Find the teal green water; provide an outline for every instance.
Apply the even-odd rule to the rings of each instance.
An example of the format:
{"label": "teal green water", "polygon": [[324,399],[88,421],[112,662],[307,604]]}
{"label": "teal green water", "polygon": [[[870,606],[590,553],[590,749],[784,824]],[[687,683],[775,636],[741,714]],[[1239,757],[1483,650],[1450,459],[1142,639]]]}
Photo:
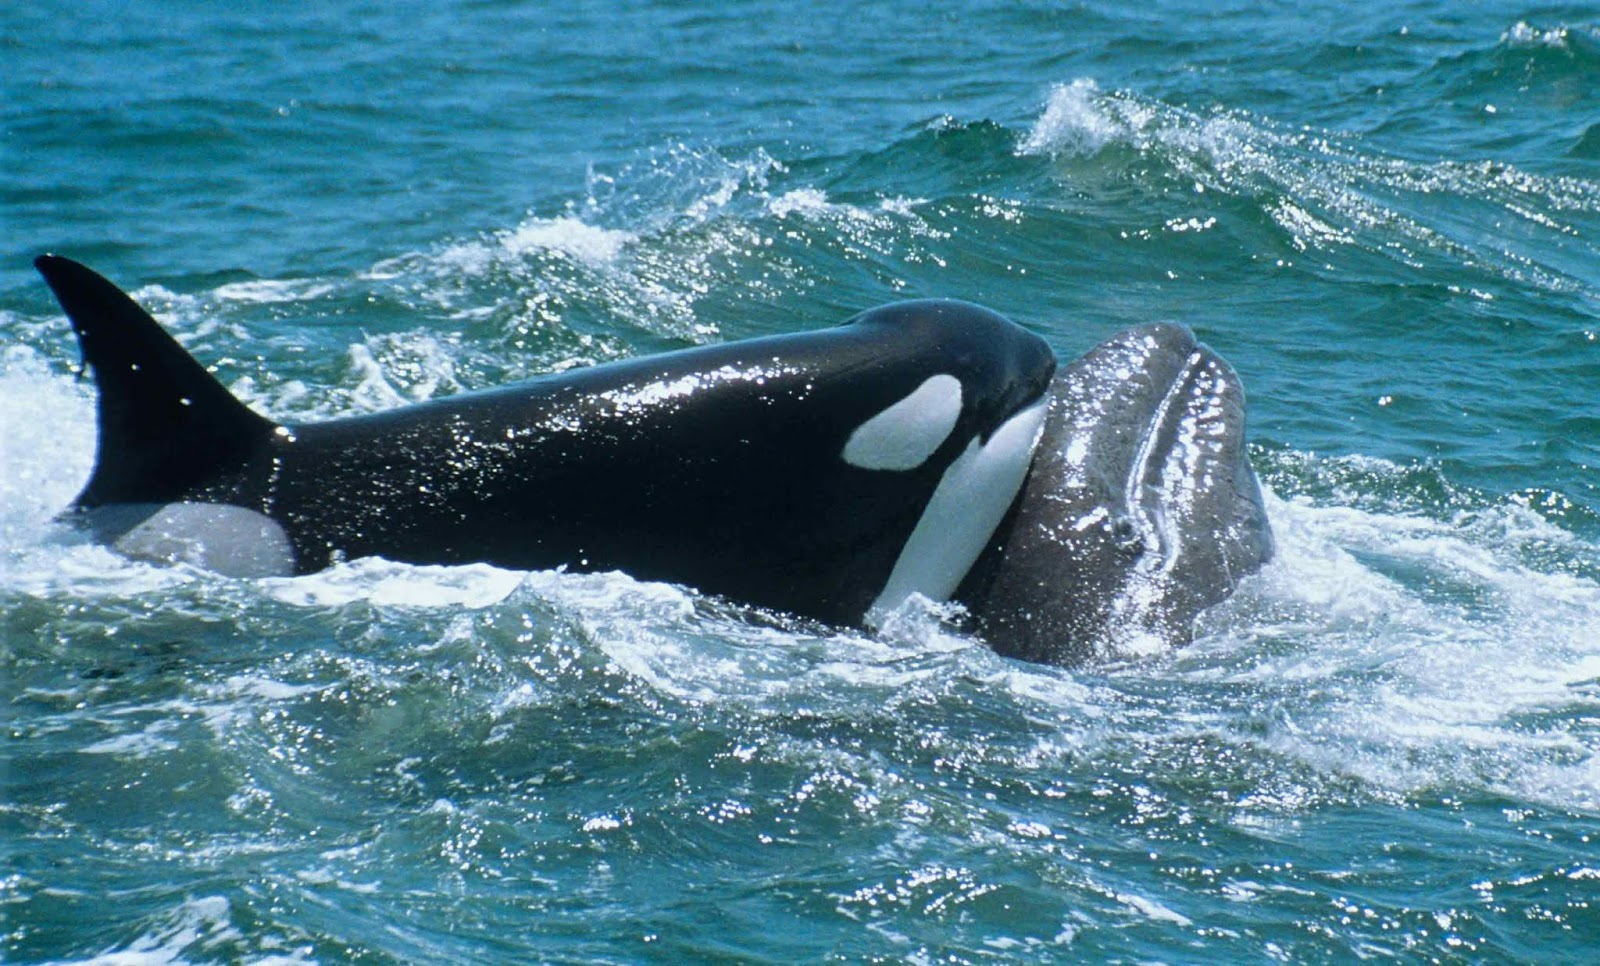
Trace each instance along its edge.
{"label": "teal green water", "polygon": [[[850,961],[1592,961],[1600,934],[1600,14],[1580,4],[1078,4],[822,4],[434,3],[173,3],[22,5],[0,18],[0,708],[0,955],[11,962]],[[819,327],[899,296],[952,296],[983,302],[1045,336],[1064,358],[1133,323],[1180,320],[1234,363],[1250,393],[1253,448],[1281,553],[1179,651],[1123,649],[1076,670],[1015,664],[921,613],[876,639],[628,578],[353,562],[314,577],[250,582],[125,562],[52,525],[93,463],[93,403],[65,323],[27,261],[46,249],[83,259],[133,291],[244,399],[283,420],[365,412],[570,366],[698,343]]]}

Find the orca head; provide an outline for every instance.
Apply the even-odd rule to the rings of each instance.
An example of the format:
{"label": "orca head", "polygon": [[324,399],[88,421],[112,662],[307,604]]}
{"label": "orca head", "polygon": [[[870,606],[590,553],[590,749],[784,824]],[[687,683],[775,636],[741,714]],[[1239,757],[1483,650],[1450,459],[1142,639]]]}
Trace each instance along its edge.
{"label": "orca head", "polygon": [[1180,325],[1156,324],[1131,329],[1102,344],[1055,374],[1043,436],[1028,482],[1002,532],[959,592],[988,642],[1002,653],[1035,661],[1065,663],[1091,656],[1102,643],[1187,642],[1198,611],[1227,598],[1243,577],[1259,569],[1272,556],[1273,546],[1259,487],[1245,450],[1245,402],[1241,382],[1230,366]]}
{"label": "orca head", "polygon": [[885,584],[864,615],[865,623],[877,626],[915,594],[940,602],[952,595],[999,527],[1026,477],[1046,414],[1046,395],[1056,362],[1045,341],[988,309],[958,301],[926,300],[897,303],[866,312],[847,323],[865,334],[892,328],[898,338],[881,340],[887,345],[913,339],[919,350],[885,368],[883,387],[890,396],[866,407],[867,415],[852,429],[838,457],[852,468],[873,473],[920,472],[931,466],[939,468],[936,483]]}
{"label": "orca head", "polygon": [[957,300],[929,299],[894,303],[863,312],[843,324],[862,336],[891,348],[898,358],[881,360],[869,357],[859,365],[879,367],[884,397],[862,424],[845,456],[848,462],[868,469],[885,460],[892,469],[912,469],[950,440],[964,441],[976,435],[985,441],[1016,414],[1042,400],[1056,367],[1055,357],[1043,339],[988,308]]}

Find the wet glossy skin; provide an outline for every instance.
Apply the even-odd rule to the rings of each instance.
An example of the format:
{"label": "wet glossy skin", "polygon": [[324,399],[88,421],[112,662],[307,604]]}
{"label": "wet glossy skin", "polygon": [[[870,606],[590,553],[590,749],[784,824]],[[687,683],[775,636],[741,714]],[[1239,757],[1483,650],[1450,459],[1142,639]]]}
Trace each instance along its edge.
{"label": "wet glossy skin", "polygon": [[1072,664],[1110,643],[1126,650],[1188,641],[1196,614],[1230,595],[1241,580],[1271,558],[1273,544],[1259,487],[1245,451],[1245,411],[1242,384],[1231,368],[1181,326],[1142,326],[1114,337],[1059,371],[1052,382],[1049,413],[1030,476],[1012,514],[961,591],[986,639],[1005,654],[1037,661]]}
{"label": "wet glossy skin", "polygon": [[[1045,342],[987,309],[952,301],[905,302],[874,309],[834,328],[687,350],[578,370],[366,416],[280,427],[245,409],[133,302],[103,278],[65,259],[45,257],[38,264],[70,315],[100,387],[101,440],[95,472],[76,504],[100,540],[159,552],[187,540],[201,549],[185,558],[201,563],[250,555],[206,549],[207,540],[249,539],[260,530],[248,517],[225,533],[139,532],[144,521],[175,527],[216,517],[163,511],[178,503],[234,506],[271,522],[290,548],[279,571],[300,574],[366,555],[422,564],[488,563],[518,569],[618,570],[832,622],[859,623],[882,592],[948,468],[1021,411],[1040,402],[1056,363]],[[886,441],[871,441],[853,463],[845,454],[855,432],[929,385],[959,384],[958,405],[938,440],[900,419],[888,423],[912,432],[920,460],[878,466]],[[1016,490],[977,493],[997,522]],[[1033,444],[1009,453],[1019,481]],[[970,562],[989,535],[984,531],[967,553]],[[935,592],[912,580],[904,592]]]}
{"label": "wet glossy skin", "polygon": [[[205,497],[254,505],[283,523],[294,544],[297,570],[315,570],[336,559],[372,555],[419,563],[487,562],[522,569],[623,570],[640,578],[676,581],[741,600],[836,622],[858,623],[881,589],[945,470],[962,450],[1042,394],[1053,360],[1041,343],[990,313],[956,303],[910,303],[865,314],[837,329],[694,350],[588,369],[366,417],[289,428],[276,436],[243,477],[216,481]],[[911,393],[934,372],[956,375],[967,390],[961,413],[944,441],[918,465],[896,471],[853,466],[842,455],[854,429]]]}
{"label": "wet glossy skin", "polygon": [[1060,371],[1044,341],[982,307],[951,301],[902,302],[872,310],[832,329],[705,347],[573,371],[361,417],[279,426],[246,409],[116,286],[75,263],[47,255],[38,264],[69,314],[99,386],[100,437],[95,472],[74,506],[94,535],[130,555],[195,563],[243,576],[306,573],[365,555],[427,565],[484,562],[514,569],[618,570],[838,624],[874,623],[915,593],[941,600],[955,594],[989,643],[1011,656],[1063,664],[1084,658],[1112,637],[1186,640],[1195,614],[1226,596],[1272,553],[1258,486],[1244,454],[1244,399],[1235,373],[1180,326],[1146,326],[1121,334]]}

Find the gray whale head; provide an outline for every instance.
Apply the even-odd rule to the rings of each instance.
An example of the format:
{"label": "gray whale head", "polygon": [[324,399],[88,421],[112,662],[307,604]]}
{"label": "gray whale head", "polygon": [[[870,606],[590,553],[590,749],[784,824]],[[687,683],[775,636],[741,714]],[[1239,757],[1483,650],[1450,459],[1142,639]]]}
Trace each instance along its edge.
{"label": "gray whale head", "polygon": [[1240,580],[1268,561],[1274,549],[1259,486],[1245,450],[1245,400],[1241,382],[1230,366],[1180,325],[1152,324],[1124,331],[1056,372],[1042,438],[1022,493],[988,553],[977,563],[960,592],[984,638],[1001,653],[1038,662],[1071,663],[1090,657],[1103,644],[1150,635],[1167,642],[1188,642],[1196,614],[1230,595]]}

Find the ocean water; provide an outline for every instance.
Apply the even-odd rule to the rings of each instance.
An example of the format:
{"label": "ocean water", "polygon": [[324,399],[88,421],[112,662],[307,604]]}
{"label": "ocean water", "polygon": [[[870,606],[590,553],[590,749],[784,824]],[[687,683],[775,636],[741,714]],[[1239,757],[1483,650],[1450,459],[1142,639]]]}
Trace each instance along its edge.
{"label": "ocean water", "polygon": [[[1591,5],[1481,2],[784,4],[397,2],[114,4],[10,4],[0,19],[0,832],[0,956],[10,962],[1285,961],[1592,962],[1600,942],[1600,16]],[[1044,336],[1065,359],[1126,326],[1162,319],[1188,324],[1240,371],[1280,556],[1201,623],[1192,647],[1116,651],[1068,670],[1010,662],[919,611],[879,636],[813,625],[628,576],[418,567],[362,559],[307,578],[250,581],[124,561],[54,524],[94,460],[93,399],[67,325],[28,260],[45,250],[80,258],[131,290],[243,399],[284,421],[362,413],[577,365],[695,344],[820,327],[896,297],[953,296],[988,304]]]}

